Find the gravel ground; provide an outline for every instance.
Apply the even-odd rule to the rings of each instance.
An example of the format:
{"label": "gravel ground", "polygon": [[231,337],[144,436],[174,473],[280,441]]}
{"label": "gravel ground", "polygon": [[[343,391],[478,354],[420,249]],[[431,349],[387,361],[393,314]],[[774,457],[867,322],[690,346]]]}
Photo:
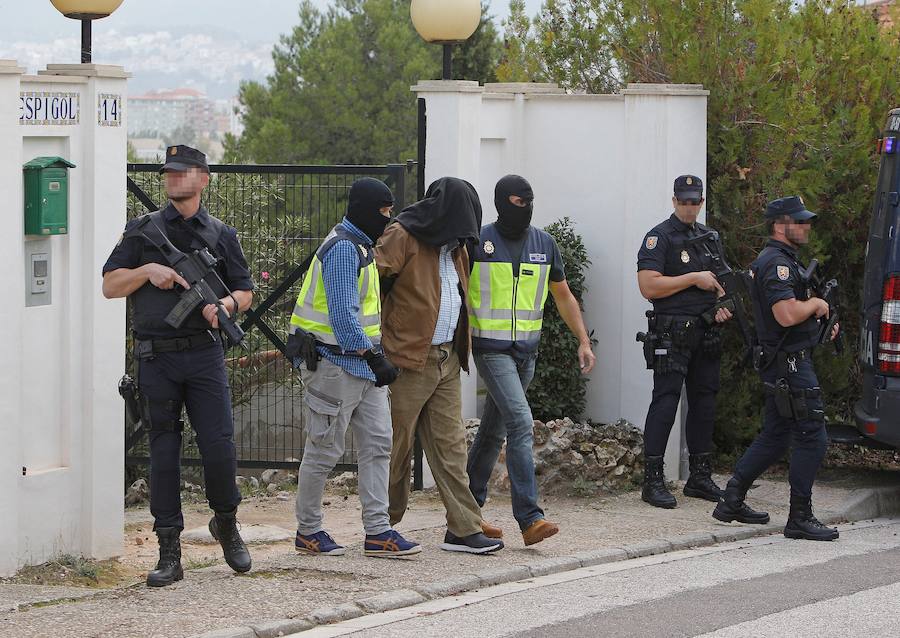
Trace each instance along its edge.
{"label": "gravel ground", "polygon": [[[545,504],[546,517],[561,525],[560,534],[538,545],[525,549],[510,510],[508,495],[492,498],[485,507],[485,518],[505,528],[507,548],[495,555],[478,557],[441,552],[437,547],[444,533],[443,508],[434,492],[413,494],[410,511],[397,529],[423,544],[424,550],[419,556],[401,560],[364,558],[358,498],[329,494],[325,523],[337,540],[349,547],[345,557],[313,557],[297,555],[289,541],[251,546],[254,570],[240,577],[227,568],[216,545],[185,543],[183,561],[188,570],[183,581],[172,587],[156,590],[142,585],[146,571],[155,562],[156,546],[147,509],[129,509],[125,533],[126,553],[120,560],[121,583],[114,589],[57,588],[0,582],[0,634],[23,638],[53,636],[60,638],[135,636],[181,638],[216,629],[303,616],[316,609],[380,593],[445,580],[456,576],[529,563],[588,550],[613,547],[691,532],[720,531],[724,528],[709,516],[714,504],[680,496],[677,510],[660,510],[643,504],[637,491],[617,496],[588,498],[554,497]],[[293,501],[273,498],[246,499],[238,514],[244,525],[259,523],[294,530]],[[815,510],[824,516],[837,509],[860,483],[858,477],[832,476],[816,485]],[[788,487],[782,479],[763,480],[749,495],[752,505],[769,509],[774,523],[785,520]],[[186,528],[205,526],[210,513],[201,505],[186,507]]]}

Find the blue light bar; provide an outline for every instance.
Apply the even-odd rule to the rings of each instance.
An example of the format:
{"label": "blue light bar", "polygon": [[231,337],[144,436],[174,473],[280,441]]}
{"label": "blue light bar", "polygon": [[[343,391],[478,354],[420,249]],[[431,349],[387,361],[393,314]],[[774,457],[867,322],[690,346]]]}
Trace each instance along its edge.
{"label": "blue light bar", "polygon": [[892,154],[896,152],[897,148],[897,137],[885,137],[884,142],[883,152],[886,154]]}

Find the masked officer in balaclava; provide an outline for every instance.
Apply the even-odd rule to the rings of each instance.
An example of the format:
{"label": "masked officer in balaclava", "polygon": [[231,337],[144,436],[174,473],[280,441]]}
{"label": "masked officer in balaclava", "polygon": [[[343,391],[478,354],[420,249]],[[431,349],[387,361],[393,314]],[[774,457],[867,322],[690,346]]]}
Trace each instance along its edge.
{"label": "masked officer in balaclava", "polygon": [[533,418],[526,396],[526,390],[533,377],[541,333],[544,306],[549,292],[553,297],[561,316],[579,342],[578,361],[583,375],[593,370],[595,361],[578,302],[568,287],[561,255],[555,240],[547,233],[531,225],[534,196],[530,183],[518,175],[507,175],[495,187],[495,204],[498,214],[497,222],[482,227],[479,244],[473,252],[474,265],[470,279],[473,350],[477,369],[488,391],[482,418],[475,440],[469,452],[467,468],[471,490],[480,506],[486,501],[488,482],[504,441],[506,445],[506,461],[511,487],[513,513],[520,527],[525,545],[532,545],[558,532],[558,526],[546,520],[538,502],[538,492],[533,459]]}
{"label": "masked officer in balaclava", "polygon": [[322,499],[325,482],[344,453],[345,433],[352,425],[358,454],[359,490],[365,534],[364,555],[396,557],[420,553],[420,545],[407,540],[391,528],[388,511],[388,486],[392,433],[388,386],[396,380],[398,372],[381,350],[381,295],[373,248],[389,221],[395,199],[386,184],[374,178],[362,178],[351,185],[347,215],[333,230],[316,253],[300,291],[291,322],[289,348],[298,340],[315,339],[315,347],[297,347],[315,361],[304,361],[305,404],[308,408],[307,437],[298,479],[296,514],[298,525],[295,546],[300,553],[339,556],[346,552],[323,528]]}

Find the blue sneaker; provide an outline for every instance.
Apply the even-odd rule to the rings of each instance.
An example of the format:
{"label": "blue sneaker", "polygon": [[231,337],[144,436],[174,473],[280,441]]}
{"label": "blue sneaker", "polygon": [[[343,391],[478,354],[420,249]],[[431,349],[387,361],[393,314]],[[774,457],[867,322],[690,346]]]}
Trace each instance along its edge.
{"label": "blue sneaker", "polygon": [[301,535],[298,530],[295,540],[295,547],[298,552],[313,555],[320,555],[337,556],[344,555],[346,550],[343,546],[337,544],[326,531],[321,531],[309,536]]}
{"label": "blue sneaker", "polygon": [[397,532],[392,529],[378,535],[367,535],[365,541],[364,550],[365,556],[380,557],[392,557],[413,555],[421,552],[421,546],[417,543],[406,540]]}

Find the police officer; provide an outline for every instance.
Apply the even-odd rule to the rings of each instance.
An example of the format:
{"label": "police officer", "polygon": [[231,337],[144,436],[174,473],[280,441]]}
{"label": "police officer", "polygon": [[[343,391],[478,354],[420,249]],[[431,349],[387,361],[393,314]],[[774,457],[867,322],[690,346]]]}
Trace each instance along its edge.
{"label": "police officer", "polygon": [[[826,451],[827,441],[821,392],[812,361],[812,350],[820,342],[821,322],[829,316],[829,303],[813,295],[797,253],[799,247],[808,243],[812,220],[817,216],[808,210],[800,197],[792,196],[770,201],[765,213],[770,239],[751,267],[753,277],[752,294],[756,328],[760,345],[757,351],[757,363],[766,391],[765,414],[762,430],[736,465],[733,477],[728,481],[723,499],[712,512],[715,518],[725,522],[738,521],[751,524],[766,524],[769,520],[768,513],[753,511],[744,501],[747,491],[755,479],[792,447],[790,459],[790,511],[784,534],[788,538],[815,540],[833,540],[839,537],[838,529],[826,527],[812,514],[811,499],[813,482]],[[840,330],[836,323],[829,338],[834,339]]]}
{"label": "police officer", "polygon": [[[239,534],[235,515],[241,498],[235,484],[236,464],[231,403],[216,305],[212,304],[196,309],[180,328],[172,328],[164,320],[189,284],[173,269],[158,248],[136,231],[141,218],[128,223],[122,238],[103,267],[103,292],[106,298],[129,297],[132,303],[137,372],[143,419],[149,426],[151,509],[161,554],[156,569],[147,575],[148,586],[166,586],[182,578],[180,535],[184,525],[180,499],[180,458],[182,443],[181,407],[185,407],[202,457],[207,498],[214,515],[209,524],[212,535],[221,543],[227,564],[238,573],[251,569],[251,558]],[[254,286],[235,230],[209,214],[201,204],[201,193],[209,182],[209,170],[204,153],[180,144],[169,147],[161,170],[170,201],[162,210],[149,214],[149,221],[181,251],[186,252],[207,248],[219,261],[215,268],[230,292],[216,282],[210,282],[229,315],[250,308]]]}
{"label": "police officer", "polygon": [[369,177],[356,180],[350,188],[348,212],[318,249],[303,282],[291,320],[287,354],[293,358],[295,350],[305,362],[305,401],[308,411],[306,443],[298,477],[296,508],[298,527],[294,546],[302,554],[340,556],[346,552],[323,528],[322,497],[326,481],[344,452],[345,433],[352,426],[358,454],[360,500],[365,531],[364,555],[396,558],[421,552],[421,546],[404,538],[390,527],[388,508],[388,487],[392,442],[392,427],[388,387],[400,374],[381,351],[381,293],[373,248],[389,221],[394,202],[393,194],[385,183]]}
{"label": "police officer", "polygon": [[638,255],[638,281],[641,294],[653,304],[645,351],[648,367],[654,369],[652,398],[645,424],[645,471],[641,499],[655,507],[674,508],[678,502],[665,485],[663,458],[681,395],[682,386],[686,386],[688,405],[686,433],[689,452],[690,474],[683,491],[686,496],[717,501],[723,492],[711,479],[712,441],[721,352],[720,324],[732,317],[726,308],[718,309],[710,326],[700,316],[712,308],[724,293],[711,270],[712,264],[708,255],[689,241],[709,229],[696,221],[704,201],[702,180],[694,175],[683,175],[674,180],[673,215],[648,232]]}
{"label": "police officer", "polygon": [[497,222],[481,228],[480,242],[472,254],[474,265],[470,280],[472,338],[475,363],[487,389],[484,411],[475,439],[469,451],[467,467],[470,489],[479,505],[483,507],[488,493],[488,483],[505,439],[513,512],[520,527],[525,545],[533,545],[557,533],[558,525],[545,519],[539,504],[533,457],[533,419],[526,392],[534,374],[542,327],[544,307],[548,294],[552,294],[560,314],[579,343],[577,356],[582,374],[590,373],[596,363],[577,299],[569,289],[559,248],[551,235],[531,225],[534,195],[530,183],[519,175],[506,175],[495,186],[495,204],[498,214]]}

